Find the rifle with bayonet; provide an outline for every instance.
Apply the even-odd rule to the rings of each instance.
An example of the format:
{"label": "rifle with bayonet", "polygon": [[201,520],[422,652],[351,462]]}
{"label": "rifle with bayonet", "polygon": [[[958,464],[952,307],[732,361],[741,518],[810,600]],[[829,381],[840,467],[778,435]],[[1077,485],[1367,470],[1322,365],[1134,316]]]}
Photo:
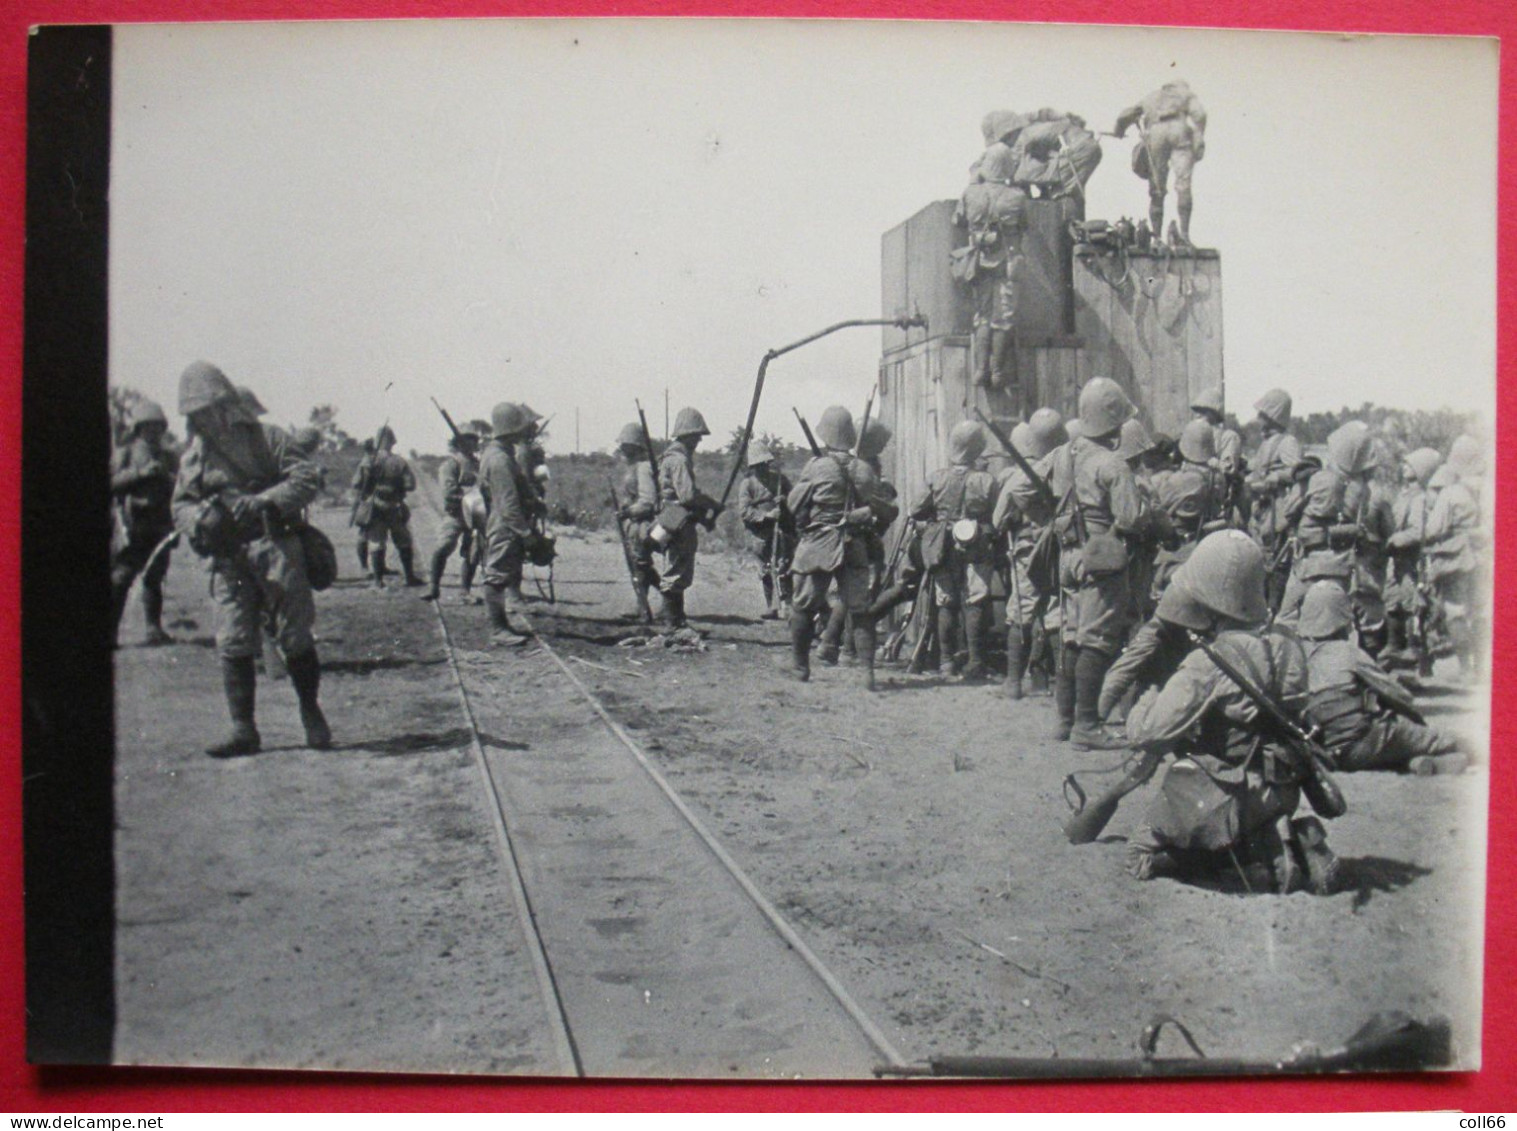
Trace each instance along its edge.
{"label": "rifle with bayonet", "polygon": [[977,406],[975,412],[981,423],[987,428],[1025,475],[1036,493],[1041,503],[1051,511],[1057,509],[1058,500],[1048,483],[1037,473],[1026,459],[1018,450],[1004,431],[987,416]]}
{"label": "rifle with bayonet", "polygon": [[433,397],[428,397],[439,412],[449,428],[456,445],[461,443],[463,434],[445,408]]}

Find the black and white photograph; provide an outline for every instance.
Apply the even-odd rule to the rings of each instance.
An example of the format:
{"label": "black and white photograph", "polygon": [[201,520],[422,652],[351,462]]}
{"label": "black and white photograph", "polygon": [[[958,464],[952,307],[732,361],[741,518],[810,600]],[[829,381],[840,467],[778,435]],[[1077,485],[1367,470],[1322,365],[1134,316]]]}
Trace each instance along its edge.
{"label": "black and white photograph", "polygon": [[40,27],[29,46],[23,501],[28,1054],[40,1063],[692,1080],[1174,1077],[1475,1070],[1481,1066],[1495,505],[1497,48],[1496,39],[1002,24],[775,20],[504,19]]}

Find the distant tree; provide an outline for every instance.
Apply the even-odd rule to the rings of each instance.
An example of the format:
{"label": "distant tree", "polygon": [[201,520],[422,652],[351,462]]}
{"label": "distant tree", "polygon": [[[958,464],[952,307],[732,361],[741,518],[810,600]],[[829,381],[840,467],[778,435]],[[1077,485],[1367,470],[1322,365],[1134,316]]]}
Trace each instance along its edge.
{"label": "distant tree", "polygon": [[311,411],[308,420],[309,425],[318,429],[322,435],[322,448],[331,451],[340,451],[356,446],[356,441],[336,424],[337,408],[329,403],[315,406]]}

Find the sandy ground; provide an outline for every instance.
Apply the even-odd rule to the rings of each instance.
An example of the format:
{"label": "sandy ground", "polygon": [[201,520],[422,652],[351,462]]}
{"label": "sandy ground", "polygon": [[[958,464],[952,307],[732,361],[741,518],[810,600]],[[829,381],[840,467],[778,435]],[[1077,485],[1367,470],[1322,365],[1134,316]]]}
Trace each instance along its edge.
{"label": "sandy ground", "polygon": [[[797,685],[777,669],[787,645],[783,626],[762,621],[757,572],[736,556],[703,555],[688,605],[710,648],[699,654],[626,646],[629,591],[610,537],[563,537],[556,607],[533,606],[541,626],[706,823],[908,1058],[960,1052],[1030,1056],[1131,1056],[1139,1030],[1159,1012],[1181,1017],[1209,1055],[1274,1058],[1304,1038],[1332,1045],[1378,1009],[1450,1016],[1462,1066],[1477,1065],[1486,772],[1429,780],[1365,773],[1344,779],[1351,812],[1328,828],[1344,866],[1344,890],[1332,897],[1240,895],[1161,880],[1138,885],[1121,871],[1126,837],[1147,795],[1129,797],[1098,844],[1074,848],[1063,839],[1060,782],[1071,768],[1110,765],[1116,755],[1075,753],[1044,738],[1053,720],[1048,698],[1008,703],[992,688],[890,674],[884,692],[868,697],[846,665]],[[175,559],[168,612],[189,644],[118,652],[120,1060],[532,1072],[552,1061],[530,978],[513,940],[517,931],[432,611],[402,590],[379,595],[343,586],[319,598],[328,710],[343,749],[323,756],[292,747],[297,734],[292,691],[260,684],[266,754],[237,763],[212,763],[198,749],[224,723],[203,584],[192,561]],[[480,724],[507,745],[553,729],[552,700]],[[1427,705],[1444,720],[1464,721],[1476,698],[1446,680]],[[482,641],[483,609],[449,607],[465,649]],[[583,726],[582,708],[564,701],[564,725]],[[355,570],[346,536],[340,539],[346,574]],[[765,1075],[758,1060],[737,1074]]]}

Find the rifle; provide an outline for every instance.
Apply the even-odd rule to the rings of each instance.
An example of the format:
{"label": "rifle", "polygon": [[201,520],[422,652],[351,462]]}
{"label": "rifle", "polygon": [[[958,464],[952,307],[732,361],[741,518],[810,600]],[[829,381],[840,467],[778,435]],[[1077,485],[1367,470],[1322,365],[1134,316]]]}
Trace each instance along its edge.
{"label": "rifle", "polygon": [[1006,451],[1028,479],[1043,504],[1051,510],[1057,509],[1058,500],[1048,483],[1036,472],[1022,454],[1018,451],[1004,431],[976,407],[975,412],[980,421],[991,433]]}
{"label": "rifle", "polygon": [[445,408],[437,401],[435,397],[429,397],[434,406],[438,410],[448,427],[456,444],[462,440],[463,435]]}
{"label": "rifle", "polygon": [[1191,642],[1201,649],[1217,668],[1240,689],[1277,733],[1290,745],[1304,764],[1300,767],[1305,773],[1301,788],[1315,812],[1331,820],[1347,812],[1347,803],[1337,783],[1329,774],[1330,757],[1317,741],[1314,732],[1302,727],[1299,722],[1284,710],[1274,698],[1255,685],[1215,648],[1199,635],[1190,632]]}
{"label": "rifle", "polygon": [[1145,784],[1155,773],[1162,759],[1158,752],[1146,751],[1137,759],[1119,782],[1100,796],[1095,803],[1086,806],[1084,793],[1073,774],[1067,775],[1063,788],[1067,799],[1071,791],[1078,797],[1078,804],[1062,829],[1071,844],[1087,844],[1096,840],[1114,815],[1123,798]]}
{"label": "rifle", "polygon": [[817,441],[807,421],[799,412],[797,408],[793,407],[793,411],[801,427],[806,440],[814,458],[821,458],[824,454]]}

